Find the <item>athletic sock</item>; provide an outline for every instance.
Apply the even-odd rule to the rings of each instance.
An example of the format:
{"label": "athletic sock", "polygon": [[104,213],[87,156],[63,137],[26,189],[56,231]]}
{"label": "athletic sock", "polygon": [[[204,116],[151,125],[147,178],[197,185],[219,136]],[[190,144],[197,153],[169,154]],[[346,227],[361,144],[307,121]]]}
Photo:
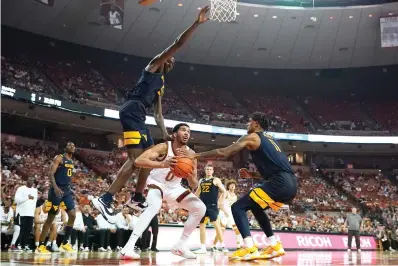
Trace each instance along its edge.
{"label": "athletic sock", "polygon": [[271,246],[275,246],[277,243],[275,235],[271,235],[273,236],[267,237],[267,239],[268,241]]}
{"label": "athletic sock", "polygon": [[244,239],[244,241],[246,248],[251,248],[255,245],[254,244],[252,237],[248,237]]}
{"label": "athletic sock", "polygon": [[66,226],[65,228],[65,232],[64,239],[62,243],[63,245],[67,244],[71,234],[73,227],[69,226]]}

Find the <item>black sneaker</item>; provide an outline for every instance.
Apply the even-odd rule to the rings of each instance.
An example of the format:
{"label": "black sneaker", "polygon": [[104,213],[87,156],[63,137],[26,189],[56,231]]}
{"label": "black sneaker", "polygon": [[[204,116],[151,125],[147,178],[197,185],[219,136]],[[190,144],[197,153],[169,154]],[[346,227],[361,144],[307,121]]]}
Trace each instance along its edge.
{"label": "black sneaker", "polygon": [[216,247],[212,247],[210,251],[213,252],[218,252],[218,249]]}
{"label": "black sneaker", "polygon": [[151,248],[151,251],[155,252],[159,252],[160,251],[156,248]]}
{"label": "black sneaker", "polygon": [[110,203],[108,203],[104,202],[102,198],[98,197],[96,198],[95,198],[91,201],[91,205],[100,212],[106,221],[111,224],[115,224],[115,218],[114,211]]}
{"label": "black sneaker", "polygon": [[147,201],[146,203],[146,198],[141,194],[134,194],[130,201],[124,206],[126,206],[134,210],[141,211],[141,212],[145,210],[148,206]]}

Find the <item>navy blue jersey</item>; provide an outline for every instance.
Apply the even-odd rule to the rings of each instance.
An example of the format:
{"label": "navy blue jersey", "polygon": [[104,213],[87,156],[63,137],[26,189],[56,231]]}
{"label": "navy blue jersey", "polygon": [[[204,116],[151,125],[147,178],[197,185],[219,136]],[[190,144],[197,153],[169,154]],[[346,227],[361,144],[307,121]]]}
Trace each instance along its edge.
{"label": "navy blue jersey", "polygon": [[280,174],[282,172],[295,174],[286,156],[276,141],[269,135],[264,132],[257,132],[257,133],[261,140],[261,143],[257,150],[253,151],[250,151],[251,156],[256,167],[263,178],[268,178],[274,175]]}
{"label": "navy blue jersey", "polygon": [[163,96],[164,92],[164,78],[163,74],[159,73],[154,73],[143,70],[140,78],[137,84],[131,89],[127,93],[127,98],[130,100],[138,100],[142,102],[146,108],[150,108],[152,106],[159,96]]}
{"label": "navy blue jersey", "polygon": [[206,205],[216,204],[217,207],[218,195],[219,190],[218,186],[214,185],[214,177],[206,179],[205,178],[201,180],[199,185],[201,190],[200,194],[200,198],[205,205]]}
{"label": "navy blue jersey", "polygon": [[72,160],[65,157],[65,155],[59,155],[62,156],[62,160],[59,165],[54,175],[55,177],[56,184],[59,186],[66,186],[71,184],[71,178],[73,174],[74,165]]}

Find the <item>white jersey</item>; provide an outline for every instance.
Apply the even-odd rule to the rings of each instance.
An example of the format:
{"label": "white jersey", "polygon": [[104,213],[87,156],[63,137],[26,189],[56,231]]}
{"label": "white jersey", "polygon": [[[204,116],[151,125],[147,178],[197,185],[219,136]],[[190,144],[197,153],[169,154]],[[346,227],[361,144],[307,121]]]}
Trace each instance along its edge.
{"label": "white jersey", "polygon": [[236,194],[233,193],[233,194],[228,191],[227,190],[225,201],[225,206],[229,206],[227,207],[231,208],[232,204],[236,202],[237,201],[237,197]]}
{"label": "white jersey", "polygon": [[[180,186],[181,182],[181,178],[175,177],[169,168],[156,168],[151,171],[149,176],[148,179],[148,184],[153,184],[158,185],[159,183],[170,188],[171,187]],[[166,142],[166,143],[168,147],[167,155],[164,157],[162,161],[169,159],[175,156],[172,147],[172,143],[173,142],[170,141]],[[187,150],[190,150],[190,148],[186,146]]]}
{"label": "white jersey", "polygon": [[45,222],[47,220],[48,214],[49,213],[45,213],[43,210],[43,206],[41,206],[40,209],[39,221],[41,222]]}

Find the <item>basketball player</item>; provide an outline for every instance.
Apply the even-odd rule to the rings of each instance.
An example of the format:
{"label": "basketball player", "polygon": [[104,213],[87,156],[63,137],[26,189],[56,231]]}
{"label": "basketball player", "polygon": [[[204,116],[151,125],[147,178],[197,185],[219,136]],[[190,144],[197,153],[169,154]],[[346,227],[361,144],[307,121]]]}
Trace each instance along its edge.
{"label": "basketball player", "polygon": [[[169,141],[155,146],[146,151],[136,159],[136,163],[137,167],[148,168],[153,169],[150,173],[148,180],[148,190],[147,200],[148,206],[139,217],[133,232],[130,237],[129,241],[121,251],[121,259],[139,259],[140,255],[134,252],[134,247],[138,239],[148,226],[153,218],[159,213],[162,205],[162,200],[164,200],[170,205],[187,210],[189,213],[189,217],[185,223],[183,233],[180,239],[174,246],[171,251],[174,254],[189,259],[195,259],[196,255],[191,252],[186,246],[189,237],[194,230],[205,213],[206,207],[199,198],[181,185],[181,178],[174,177],[173,173],[170,169],[171,165],[176,162],[171,159],[175,156],[174,150],[179,149],[183,149],[190,153],[194,152],[188,148],[187,143],[190,137],[190,129],[187,124],[183,123],[176,125],[173,129],[173,141]],[[194,160],[194,169],[192,174],[186,177],[191,188],[195,189],[198,185],[196,169],[197,162]]]}
{"label": "basketball player", "polygon": [[[268,129],[269,123],[265,114],[257,112],[252,114],[247,125],[247,135],[243,136],[235,143],[225,148],[217,149],[206,152],[195,154],[189,154],[183,150],[179,151],[179,155],[184,155],[192,159],[207,158],[226,158],[246,148],[249,150],[254,163],[260,174],[250,172],[246,169],[239,169],[240,178],[262,178],[267,179],[267,182],[260,186],[251,190],[244,196],[232,205],[232,213],[236,224],[244,240],[245,247],[238,250],[232,254],[231,258],[238,260],[269,259],[280,256],[284,256],[285,252],[280,242],[277,242],[272,230],[271,224],[269,218],[264,210],[270,208],[277,212],[285,203],[289,203],[295,196],[297,192],[297,180],[287,158],[275,140],[268,134],[264,132]],[[249,223],[246,212],[251,210],[268,239],[269,245],[259,253],[251,237]]]}
{"label": "basketball player", "polygon": [[[41,233],[43,225],[47,219],[48,215],[48,212],[51,208],[51,204],[49,204],[46,200],[41,206],[37,207],[35,211],[34,222],[34,233],[35,243],[36,249],[39,245],[39,240]],[[49,239],[46,246],[49,247],[52,252],[56,252],[59,250],[57,244],[56,245],[57,232],[57,228],[54,223],[51,228]]]}
{"label": "basketball player", "polygon": [[56,156],[51,165],[49,174],[51,183],[51,187],[49,191],[47,203],[49,208],[48,216],[43,226],[39,241],[40,241],[39,246],[36,250],[36,253],[41,254],[52,254],[46,249],[45,240],[50,228],[52,227],[55,217],[60,210],[65,205],[68,217],[68,221],[65,227],[65,232],[64,239],[59,249],[62,252],[75,253],[70,243],[68,243],[73,227],[74,221],[76,216],[75,205],[71,188],[71,179],[73,174],[74,164],[72,160],[73,153],[75,152],[75,145],[71,142],[67,142],[65,149],[65,153]]}
{"label": "basketball player", "polygon": [[[225,201],[226,211],[228,212],[228,216],[223,213],[224,212],[220,213],[220,219],[221,225],[223,232],[224,232],[226,228],[231,228],[234,230],[236,237],[237,248],[240,249],[242,245],[243,240],[238,229],[237,228],[234,221],[231,208],[232,204],[236,202],[237,200],[237,195],[235,194],[236,184],[236,183],[233,179],[232,181],[228,181],[226,184],[227,193],[226,194]],[[214,242],[215,245],[219,240],[216,235]],[[222,248],[223,253],[224,252],[228,252],[227,248]]]}
{"label": "basketball player", "polygon": [[[163,137],[167,140],[171,139],[164,124],[161,102],[164,92],[164,74],[168,73],[173,67],[175,62],[173,56],[188,40],[199,25],[207,21],[206,14],[210,8],[206,6],[200,12],[196,21],[184,32],[177,38],[173,44],[158,55],[148,64],[142,73],[141,77],[137,84],[127,93],[128,101],[121,108],[119,112],[120,120],[123,127],[124,143],[127,148],[128,159],[119,171],[116,179],[106,193],[99,198],[93,199],[92,203],[95,208],[99,210],[106,220],[110,223],[114,224],[114,213],[110,204],[114,194],[118,192],[132,175],[134,170],[137,166],[134,165],[135,159],[147,149],[153,146],[153,141],[149,131],[145,124],[147,111],[153,104],[155,112],[154,116],[157,124],[163,133]],[[131,200],[126,206],[141,211],[146,207],[145,198],[142,194],[144,190],[150,169],[142,168],[139,174],[135,193]]]}
{"label": "basketball player", "polygon": [[117,10],[116,6],[114,4],[112,5],[111,5],[109,13],[109,21],[111,26],[118,29],[122,29],[122,18],[120,14]]}
{"label": "basketball player", "polygon": [[[222,209],[228,217],[228,213],[225,208],[224,204],[218,206],[219,194],[219,190],[222,194],[219,196],[222,197],[221,203],[225,203],[224,202],[226,191],[220,179],[216,177],[213,177],[214,169],[212,165],[205,165],[205,177],[200,180],[200,184],[198,189],[195,194],[199,197],[206,206],[206,211],[205,216],[201,219],[200,224],[200,239],[201,245],[200,249],[195,251],[196,254],[203,254],[207,253],[206,246],[206,225],[209,219],[212,224],[216,232],[216,236],[220,242],[222,248],[225,248],[221,227],[218,208]],[[214,245],[211,249],[211,251],[216,252],[217,250]]]}

